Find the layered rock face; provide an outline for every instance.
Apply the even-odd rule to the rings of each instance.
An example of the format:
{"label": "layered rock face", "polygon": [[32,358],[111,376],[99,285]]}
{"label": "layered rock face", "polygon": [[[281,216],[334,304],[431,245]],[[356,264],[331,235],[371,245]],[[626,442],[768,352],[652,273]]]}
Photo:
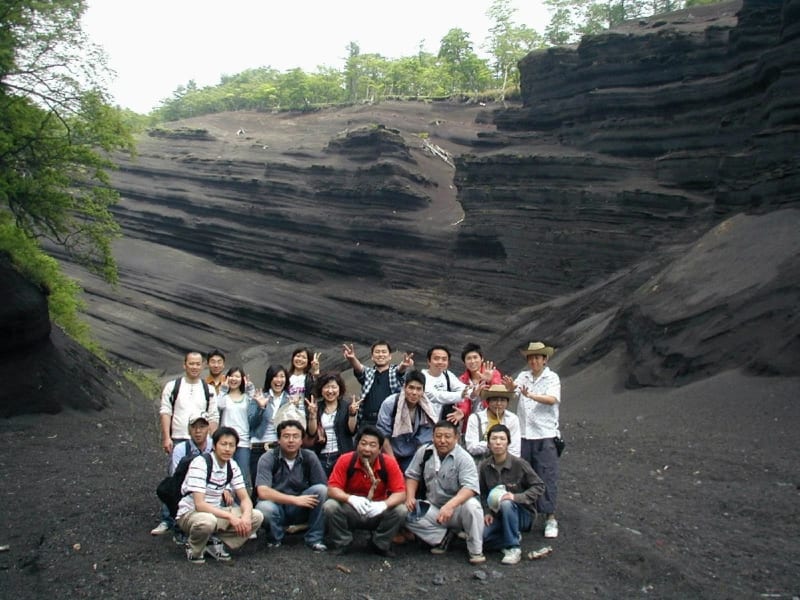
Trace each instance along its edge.
{"label": "layered rock face", "polygon": [[[142,139],[137,159],[120,158],[114,181],[123,198],[115,210],[125,232],[117,247],[122,282],[116,291],[70,267],[86,286],[93,327],[112,355],[140,366],[177,371],[185,349],[219,347],[258,366],[289,360],[290,347],[302,342],[324,350],[323,368],[344,368],[337,347],[343,340],[363,345],[382,337],[419,356],[435,341],[457,348],[470,339],[484,343],[506,372],[523,366],[515,349],[532,339],[547,339],[562,349],[554,363],[570,373],[616,344],[628,349],[631,367],[623,377],[630,385],[675,385],[729,367],[748,365],[758,372],[797,373],[797,361],[777,360],[777,353],[797,350],[791,342],[721,357],[722,348],[778,314],[770,309],[718,321],[710,343],[706,321],[689,319],[692,295],[710,282],[693,272],[691,290],[672,285],[668,294],[641,293],[656,278],[671,279],[685,253],[704,253],[700,236],[739,213],[764,214],[798,206],[798,135],[800,119],[800,0],[749,0],[693,9],[628,24],[570,47],[535,52],[521,62],[523,106],[501,108],[435,103],[387,103],[299,114],[230,113],[200,117],[169,126],[171,133]],[[752,285],[706,295],[704,310],[713,311],[751,297],[741,290],[781,290],[782,308],[797,296],[798,278],[791,260],[768,281],[751,269]],[[791,220],[732,222],[743,238],[714,256],[735,263],[770,235],[789,243],[778,228]],[[798,338],[798,323],[786,318],[779,329],[789,341]],[[707,270],[702,259],[684,264]],[[664,310],[667,305],[687,307],[687,312]]]}

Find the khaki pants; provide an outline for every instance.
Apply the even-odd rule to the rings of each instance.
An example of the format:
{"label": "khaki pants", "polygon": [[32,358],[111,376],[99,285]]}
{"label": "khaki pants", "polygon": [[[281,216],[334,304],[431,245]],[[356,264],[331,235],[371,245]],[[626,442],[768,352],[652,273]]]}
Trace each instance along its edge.
{"label": "khaki pants", "polygon": [[472,497],[456,508],[451,518],[446,525],[439,524],[436,520],[439,512],[439,507],[431,505],[423,517],[417,519],[414,515],[410,514],[405,524],[406,528],[412,532],[420,539],[432,546],[439,544],[449,528],[458,531],[464,530],[467,535],[467,547],[470,554],[481,554],[483,546],[483,535],[484,527],[483,512],[480,502],[477,498]]}
{"label": "khaki pants", "polygon": [[358,514],[354,508],[346,503],[342,503],[329,498],[324,505],[324,511],[329,538],[337,548],[348,546],[353,540],[353,530],[360,529],[372,531],[372,542],[378,548],[385,551],[390,548],[392,538],[396,535],[400,527],[404,523],[407,513],[405,506],[401,504],[387,510],[377,517],[369,518]]}
{"label": "khaki pants", "polygon": [[[218,518],[211,513],[192,511],[178,517],[177,522],[180,528],[187,534],[189,539],[188,543],[194,556],[198,558],[202,555],[210,537],[215,533],[230,549],[236,549],[245,543],[248,538],[239,536],[232,527],[229,520]],[[253,510],[251,520],[252,530],[256,531],[262,524],[263,516],[259,511]],[[231,513],[236,516],[241,516],[242,512],[239,507],[226,507],[222,509]]]}

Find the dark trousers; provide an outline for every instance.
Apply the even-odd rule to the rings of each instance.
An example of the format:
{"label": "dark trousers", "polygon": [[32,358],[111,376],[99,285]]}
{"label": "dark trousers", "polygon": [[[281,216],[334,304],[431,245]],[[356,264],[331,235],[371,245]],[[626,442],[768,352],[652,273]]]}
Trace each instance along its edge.
{"label": "dark trousers", "polygon": [[529,463],[545,484],[545,492],[537,501],[537,510],[546,515],[556,513],[559,468],[557,451],[552,438],[536,439],[530,439],[522,438],[521,443],[521,457]]}

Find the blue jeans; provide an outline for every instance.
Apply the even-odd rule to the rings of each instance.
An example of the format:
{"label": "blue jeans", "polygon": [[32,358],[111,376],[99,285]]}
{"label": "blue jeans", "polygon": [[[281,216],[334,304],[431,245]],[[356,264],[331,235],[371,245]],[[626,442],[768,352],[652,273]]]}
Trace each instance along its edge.
{"label": "blue jeans", "polygon": [[247,447],[237,447],[233,457],[234,461],[239,465],[246,487],[250,489],[252,488],[252,482],[250,478],[249,466],[250,464],[250,455],[251,451],[249,446]]}
{"label": "blue jeans", "polygon": [[280,504],[267,500],[259,500],[255,507],[259,511],[264,515],[264,523],[269,526],[268,540],[272,543],[282,542],[285,534],[284,528],[289,525],[308,523],[308,529],[304,537],[306,545],[311,545],[322,542],[324,533],[324,518],[323,505],[327,498],[327,484],[315,484],[297,495],[317,495],[318,503],[313,509],[309,509],[287,504]]}
{"label": "blue jeans", "polygon": [[530,530],[532,523],[532,516],[530,512],[513,501],[505,500],[501,502],[499,511],[494,516],[493,522],[484,529],[484,548],[490,550],[520,547],[521,537],[521,532]]}

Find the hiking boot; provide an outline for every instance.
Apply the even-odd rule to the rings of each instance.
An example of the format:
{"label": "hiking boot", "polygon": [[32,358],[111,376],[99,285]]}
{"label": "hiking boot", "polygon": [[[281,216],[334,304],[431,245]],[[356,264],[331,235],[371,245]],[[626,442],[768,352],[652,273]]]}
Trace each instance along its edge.
{"label": "hiking boot", "polygon": [[154,528],[149,532],[153,536],[160,536],[165,534],[171,530],[171,529],[168,523],[162,521]]}
{"label": "hiking boot", "polygon": [[555,518],[551,518],[546,521],[544,531],[544,538],[558,538],[558,524]]}
{"label": "hiking boot", "polygon": [[439,544],[435,546],[431,547],[430,552],[435,555],[441,555],[446,553],[451,541],[454,536],[453,531],[448,529]]}
{"label": "hiking boot", "polygon": [[522,555],[521,548],[517,547],[515,548],[511,548],[503,549],[504,558],[501,560],[501,564],[508,565],[513,565],[519,563]]}
{"label": "hiking boot", "polygon": [[192,549],[187,547],[186,550],[187,557],[189,562],[193,564],[205,564],[205,559],[202,553],[199,557],[195,557],[192,553]]}
{"label": "hiking boot", "polygon": [[216,543],[209,543],[205,548],[205,553],[217,560],[225,562],[230,561],[232,558],[222,542]]}
{"label": "hiking boot", "polygon": [[470,564],[475,565],[482,564],[486,562],[486,558],[484,554],[480,553],[481,554],[470,554],[468,559]]}
{"label": "hiking boot", "polygon": [[320,542],[319,542],[311,544],[307,544],[307,545],[312,551],[317,552],[326,552],[328,549],[326,545]]}

